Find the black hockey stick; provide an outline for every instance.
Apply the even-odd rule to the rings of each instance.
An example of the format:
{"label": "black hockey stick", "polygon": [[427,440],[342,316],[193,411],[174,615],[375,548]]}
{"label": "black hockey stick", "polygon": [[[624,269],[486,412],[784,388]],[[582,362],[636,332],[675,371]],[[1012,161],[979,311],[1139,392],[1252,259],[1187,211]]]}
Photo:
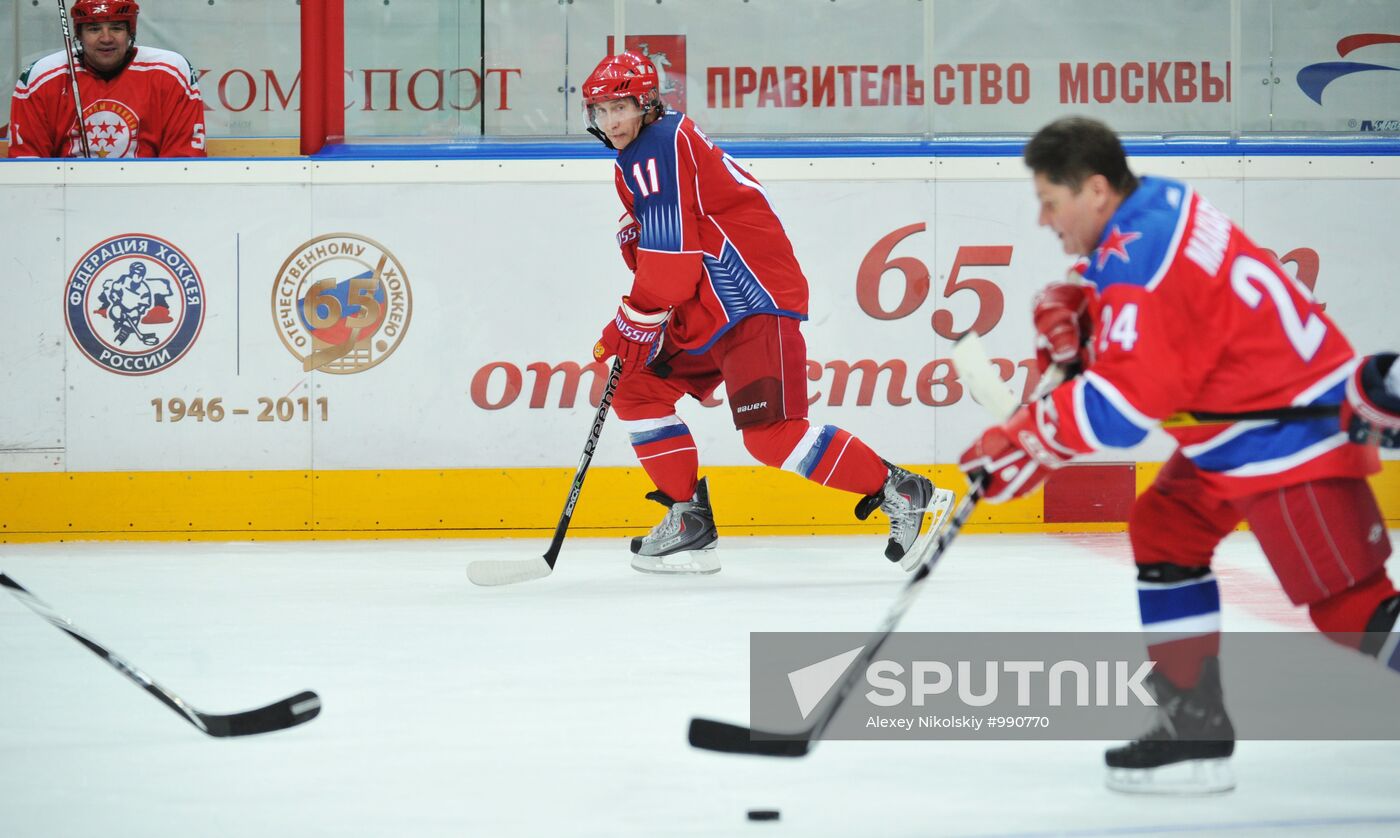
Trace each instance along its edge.
{"label": "black hockey stick", "polygon": [[1161,423],[1163,427],[1180,427],[1210,424],[1226,424],[1245,421],[1297,421],[1339,417],[1340,404],[1312,404],[1230,413],[1203,412],[1199,411],[1177,413],[1167,417]]}
{"label": "black hockey stick", "polygon": [[[977,333],[969,331],[955,342],[952,352],[953,363],[963,384],[974,399],[1004,421],[1020,407],[1020,403],[989,358]],[[1337,417],[1341,406],[1312,404],[1227,413],[1195,411],[1175,413],[1163,419],[1160,424],[1165,428],[1220,424],[1248,421],[1300,421]],[[1065,380],[1068,371],[1062,365],[1053,365],[1043,375],[1032,401],[1045,395]]]}
{"label": "black hockey stick", "polygon": [[846,671],[824,709],[807,729],[789,733],[770,732],[703,718],[692,718],[689,729],[689,742],[693,747],[714,751],[778,757],[801,757],[810,752],[881,648],[889,638],[952,541],[971,515],[982,495],[985,483],[981,474],[973,474],[967,494],[953,513],[946,529],[927,545],[923,557],[880,627]]}
{"label": "black hockey stick", "polygon": [[108,663],[129,679],[137,684],[202,732],[213,737],[243,736],[277,731],[305,723],[316,717],[321,710],[321,701],[315,692],[306,691],[263,707],[234,714],[209,714],[199,711],[81,631],[69,621],[5,573],[0,572],[0,585],[6,588],[26,606]]}
{"label": "black hockey stick", "polygon": [[550,574],[554,568],[577,502],[623,369],[622,358],[615,358],[567,497],[550,545],[541,558],[524,561],[514,560],[482,560],[469,563],[467,574],[472,583],[482,586],[493,586],[510,584],[542,578]]}
{"label": "black hockey stick", "polygon": [[84,109],[81,101],[77,77],[77,62],[72,34],[65,4],[65,0],[57,0],[58,4],[60,23],[64,39],[72,94],[75,104],[78,132],[84,158],[92,157],[83,114]]}

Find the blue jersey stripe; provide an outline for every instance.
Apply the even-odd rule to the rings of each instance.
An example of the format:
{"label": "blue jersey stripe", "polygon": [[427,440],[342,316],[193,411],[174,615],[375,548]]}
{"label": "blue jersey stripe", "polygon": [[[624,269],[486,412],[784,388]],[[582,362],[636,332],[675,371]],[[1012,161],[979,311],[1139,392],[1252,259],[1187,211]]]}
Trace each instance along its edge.
{"label": "blue jersey stripe", "polygon": [[1102,445],[1111,447],[1126,448],[1137,445],[1147,436],[1148,430],[1135,423],[1116,408],[1112,402],[1089,381],[1085,380],[1082,386],[1082,403],[1091,431]]}
{"label": "blue jersey stripe", "polygon": [[1246,431],[1218,446],[1189,457],[1196,466],[1209,472],[1227,472],[1255,463],[1286,458],[1340,433],[1339,425],[1333,417],[1306,421],[1296,421],[1273,423]]}
{"label": "blue jersey stripe", "polygon": [[[1313,420],[1270,423],[1244,431],[1216,446],[1211,446],[1209,441],[1201,444],[1197,451],[1198,446],[1192,446],[1185,452],[1198,467],[1210,472],[1226,472],[1258,462],[1286,458],[1341,433],[1335,418],[1321,418]],[[1346,381],[1344,377],[1309,403],[1316,405],[1339,405],[1344,396]]]}

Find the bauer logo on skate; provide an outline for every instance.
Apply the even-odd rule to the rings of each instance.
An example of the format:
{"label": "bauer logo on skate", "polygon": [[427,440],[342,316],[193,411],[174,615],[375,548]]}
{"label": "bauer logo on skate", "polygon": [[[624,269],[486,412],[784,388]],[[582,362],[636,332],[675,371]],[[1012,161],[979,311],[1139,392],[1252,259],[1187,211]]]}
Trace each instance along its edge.
{"label": "bauer logo on skate", "polygon": [[317,237],[297,247],[283,262],[272,289],[271,309],[274,323],[284,345],[302,364],[303,371],[318,370],[335,374],[354,374],[378,365],[396,350],[407,332],[412,312],[412,298],[408,277],[395,255],[374,240],[353,233],[335,233]]}
{"label": "bauer logo on skate", "polygon": [[70,335],[83,354],[103,368],[124,375],[148,375],[167,368],[184,356],[198,337],[204,321],[204,286],[192,261],[174,245],[151,235],[133,233],[115,236],[97,244],[80,259],[69,276],[65,291],[65,317]]}

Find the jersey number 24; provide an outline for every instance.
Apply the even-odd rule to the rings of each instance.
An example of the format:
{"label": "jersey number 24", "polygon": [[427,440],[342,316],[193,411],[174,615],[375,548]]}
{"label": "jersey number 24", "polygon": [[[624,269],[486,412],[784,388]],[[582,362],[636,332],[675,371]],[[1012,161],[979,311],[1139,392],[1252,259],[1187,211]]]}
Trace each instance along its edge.
{"label": "jersey number 24", "polygon": [[[1306,318],[1299,312],[1282,278],[1272,269],[1260,261],[1249,256],[1239,256],[1231,266],[1230,279],[1231,289],[1250,309],[1258,309],[1266,293],[1271,300],[1286,337],[1295,351],[1304,362],[1310,361],[1320,347],[1327,330],[1326,323],[1314,312],[1308,312]],[[1131,351],[1139,336],[1137,327],[1138,307],[1136,303],[1126,303],[1116,315],[1112,306],[1105,305],[1102,317],[1103,326],[1097,347],[1100,353],[1107,350],[1110,342],[1119,344],[1124,351]]]}

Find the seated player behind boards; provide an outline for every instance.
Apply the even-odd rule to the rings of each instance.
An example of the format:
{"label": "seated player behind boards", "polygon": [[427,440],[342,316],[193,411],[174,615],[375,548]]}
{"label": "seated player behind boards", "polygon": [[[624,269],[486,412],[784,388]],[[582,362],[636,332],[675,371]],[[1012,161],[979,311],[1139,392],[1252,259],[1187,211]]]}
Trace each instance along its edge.
{"label": "seated player behind boards", "polygon": [[1135,446],[1163,419],[1179,411],[1230,413],[1308,405],[1337,405],[1342,419],[1263,421],[1167,428],[1180,444],[1154,481],[1134,502],[1129,521],[1141,616],[1155,670],[1149,678],[1161,711],[1160,725],[1135,742],[1106,752],[1110,787],[1127,791],[1224,791],[1234,786],[1228,762],[1236,737],[1225,708],[1219,660],[1219,592],[1210,566],[1215,545],[1246,520],[1292,603],[1305,606],[1321,631],[1361,638],[1358,651],[1400,670],[1396,628],[1400,597],[1383,567],[1392,547],[1367,476],[1380,470],[1377,446],[1400,447],[1400,367],[1393,352],[1361,358],[1308,292],[1225,215],[1185,184],[1165,178],[1135,176],[1116,135],[1101,122],[1067,117],[1040,129],[1023,151],[1040,205],[1039,223],[1059,235],[1066,253],[1079,257],[1070,282],[1052,283],[1037,296],[1033,312],[1041,367],[1055,363],[1080,373],[986,432],[961,456],[964,471],[985,474],[985,499],[994,503],[1032,493],[1052,470],[1090,451]]}
{"label": "seated player behind boards", "polygon": [[697,445],[675,406],[684,395],[704,399],[725,383],[734,422],[749,453],[767,466],[789,469],[812,481],[860,495],[854,514],[865,520],[877,507],[889,517],[890,532],[885,557],[912,570],[916,562],[915,542],[932,511],[931,531],[945,520],[954,495],[925,478],[883,460],[857,437],[833,425],[813,425],[807,420],[806,349],[799,323],[807,318],[808,284],[763,186],[709,139],[685,114],[667,109],[659,96],[657,71],[646,56],[626,52],[603,59],[583,87],[588,129],[617,154],[614,183],[625,211],[617,241],[634,279],[593,351],[597,361],[617,355],[625,365],[612,406],[656,490],[646,496],[668,507],[665,516],[648,534],[632,539],[633,568],[654,573],[714,573],[721,568],[714,551],[718,538],[707,482],[699,477]]}
{"label": "seated player behind boards", "polygon": [[[12,96],[8,156],[12,158],[67,158],[86,157],[116,159],[167,157],[206,157],[204,107],[194,72],[186,59],[173,51],[135,44],[140,4],[131,0],[78,0],[72,4],[71,15],[77,41],[75,67],[71,69],[66,48],[39,59],[19,76]],[[74,101],[75,80],[80,104]]]}

